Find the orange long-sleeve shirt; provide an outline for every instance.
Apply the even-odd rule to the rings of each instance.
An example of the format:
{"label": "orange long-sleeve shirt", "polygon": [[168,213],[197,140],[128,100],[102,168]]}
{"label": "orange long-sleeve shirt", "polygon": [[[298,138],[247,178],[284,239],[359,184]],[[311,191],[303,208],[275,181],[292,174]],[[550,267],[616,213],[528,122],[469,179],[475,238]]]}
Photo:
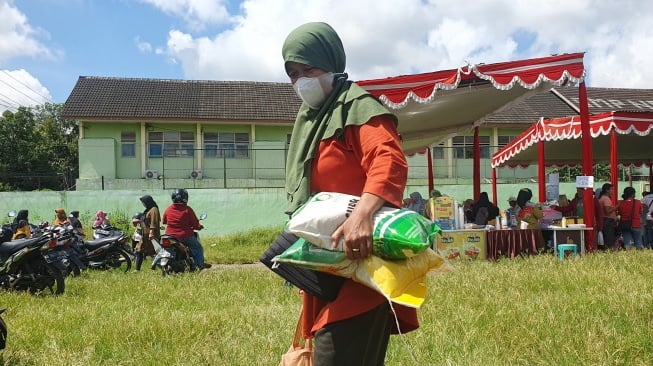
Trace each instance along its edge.
{"label": "orange long-sleeve shirt", "polygon": [[[400,145],[394,121],[389,116],[379,116],[360,126],[350,126],[345,128],[344,137],[340,139],[334,138],[321,141],[311,172],[311,192],[337,192],[360,196],[364,193],[370,193],[382,198],[387,202],[397,207],[401,207],[405,184],[407,179],[407,163]],[[308,294],[304,294],[304,311],[303,324],[305,337],[312,337],[312,333],[330,323],[350,318],[368,311],[387,301],[381,294],[365,286],[350,280],[346,280],[336,300],[326,303]],[[393,304],[398,317],[402,333],[416,329],[419,325],[415,309],[399,305]]]}

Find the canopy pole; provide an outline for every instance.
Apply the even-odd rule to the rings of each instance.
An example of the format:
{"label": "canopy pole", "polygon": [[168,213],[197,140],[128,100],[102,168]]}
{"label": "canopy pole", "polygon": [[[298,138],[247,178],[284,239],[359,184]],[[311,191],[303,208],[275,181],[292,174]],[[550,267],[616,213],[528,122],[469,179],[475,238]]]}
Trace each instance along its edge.
{"label": "canopy pole", "polygon": [[610,154],[611,176],[611,183],[613,186],[613,191],[612,202],[615,206],[617,202],[618,190],[618,179],[619,181],[618,172],[619,174],[617,155],[617,138],[616,133],[613,128],[610,132]]}
{"label": "canopy pole", "polygon": [[[592,145],[592,139],[590,131],[589,112],[587,93],[584,81],[579,84],[579,103],[581,126],[581,135],[582,157],[583,174],[586,176],[594,176],[593,169],[594,167]],[[586,227],[595,227],[595,214],[593,188],[586,187],[583,191],[584,221]],[[590,253],[595,250],[595,231],[590,230],[585,233],[587,237],[585,241],[587,249]]]}
{"label": "canopy pole", "polygon": [[474,128],[473,145],[473,188],[474,200],[478,200],[480,196],[481,191],[480,186],[480,147],[479,128],[478,126]]}
{"label": "canopy pole", "polygon": [[492,169],[492,190],[493,200],[493,204],[498,207],[497,201],[498,203],[497,190],[497,168],[495,167],[493,168]]}
{"label": "canopy pole", "polygon": [[434,189],[434,180],[433,167],[432,154],[431,147],[427,147],[427,154],[428,176],[428,196],[430,197],[431,193]]}
{"label": "canopy pole", "polygon": [[539,202],[546,202],[546,188],[545,184],[546,180],[545,171],[544,145],[544,140],[540,140],[538,143],[538,192]]}

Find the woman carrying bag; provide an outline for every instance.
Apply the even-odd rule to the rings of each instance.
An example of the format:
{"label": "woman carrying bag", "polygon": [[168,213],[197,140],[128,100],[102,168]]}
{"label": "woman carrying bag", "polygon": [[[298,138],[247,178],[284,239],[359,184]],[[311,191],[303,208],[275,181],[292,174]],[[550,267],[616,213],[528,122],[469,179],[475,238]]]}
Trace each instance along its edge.
{"label": "woman carrying bag", "polygon": [[617,208],[617,213],[620,217],[617,227],[617,231],[619,231],[623,239],[624,245],[624,249],[630,249],[631,245],[633,241],[637,250],[643,250],[642,229],[641,218],[642,206],[640,201],[635,198],[636,190],[632,187],[626,187],[623,192],[622,199]]}

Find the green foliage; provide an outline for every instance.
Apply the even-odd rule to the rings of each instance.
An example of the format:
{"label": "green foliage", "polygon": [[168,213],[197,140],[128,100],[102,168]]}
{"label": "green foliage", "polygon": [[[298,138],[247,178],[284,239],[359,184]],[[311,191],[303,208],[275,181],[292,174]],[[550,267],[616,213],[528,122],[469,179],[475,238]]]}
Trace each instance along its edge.
{"label": "green foliage", "polygon": [[[560,182],[575,182],[577,176],[583,176],[584,174],[581,166],[574,166],[576,167],[571,167],[551,168],[547,173],[558,173],[560,177]],[[594,178],[594,182],[609,182],[611,177],[610,166],[603,164],[596,164],[593,170]]]}
{"label": "green foliage", "polygon": [[[0,306],[8,308],[3,317],[10,328],[7,347],[0,356],[0,363],[11,365],[276,365],[290,344],[301,303],[297,290],[283,286],[283,280],[260,264],[247,265],[218,265],[199,273],[162,277],[159,272],[146,269],[141,272],[124,274],[90,271],[77,278],[67,278],[65,295],[38,298],[15,292],[0,293]],[[421,329],[391,339],[386,360],[387,365],[642,365],[650,364],[653,341],[651,322],[653,283],[650,279],[653,250],[612,253],[597,253],[562,261],[551,255],[540,255],[512,260],[455,262],[456,272],[429,275],[427,300],[418,313]],[[206,238],[223,252],[249,250],[245,256],[255,263],[261,252],[259,241],[268,241],[277,235],[277,228],[221,238]]]}
{"label": "green foliage", "polygon": [[60,119],[64,104],[53,104],[47,103],[35,108],[20,107],[15,113],[6,110],[0,118],[0,189],[5,191],[12,190],[36,190],[41,189],[60,190],[69,188],[72,184],[78,168],[78,150],[77,145],[78,127],[75,121]]}

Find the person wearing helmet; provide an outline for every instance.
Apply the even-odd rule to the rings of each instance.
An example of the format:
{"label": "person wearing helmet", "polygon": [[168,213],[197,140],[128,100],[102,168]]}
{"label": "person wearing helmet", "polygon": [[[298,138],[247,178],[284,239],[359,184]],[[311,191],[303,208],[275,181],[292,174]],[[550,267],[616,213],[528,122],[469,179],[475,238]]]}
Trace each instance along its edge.
{"label": "person wearing helmet", "polygon": [[140,271],[144,257],[156,254],[152,242],[153,240],[160,241],[160,228],[161,218],[158,206],[154,200],[150,195],[145,195],[139,198],[145,209],[141,215],[142,234],[142,238],[136,245],[134,250],[135,254],[135,270]]}
{"label": "person wearing helmet", "polygon": [[165,234],[174,236],[187,246],[192,254],[197,268],[207,268],[204,263],[204,252],[200,242],[195,235],[194,231],[204,229],[193,209],[187,204],[188,200],[188,192],[184,189],[176,189],[171,193],[172,203],[164,211],[162,219],[163,224],[166,225]]}

